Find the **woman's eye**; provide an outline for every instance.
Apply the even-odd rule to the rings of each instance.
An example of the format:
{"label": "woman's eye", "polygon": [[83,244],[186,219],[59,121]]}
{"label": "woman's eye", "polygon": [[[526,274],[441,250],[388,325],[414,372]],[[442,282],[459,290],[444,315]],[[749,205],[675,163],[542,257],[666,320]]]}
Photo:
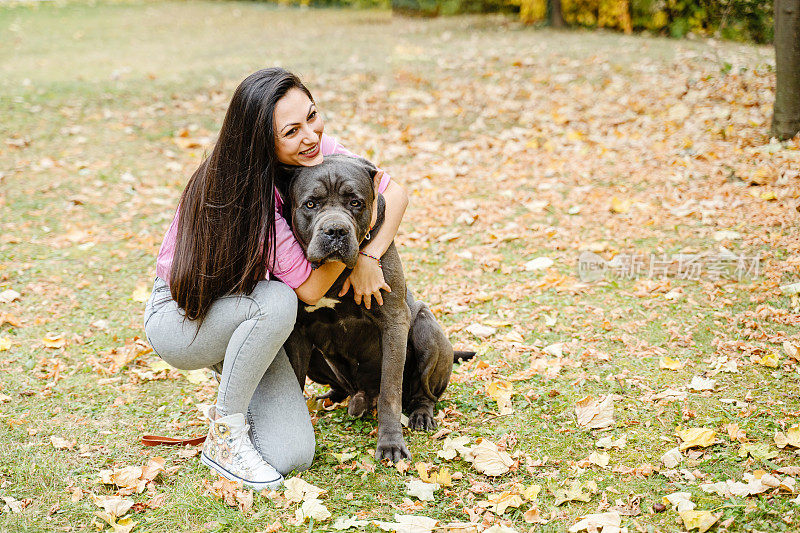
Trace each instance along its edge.
{"label": "woman's eye", "polygon": [[297,130],[296,126],[295,128],[290,129],[286,134],[286,136],[289,136],[294,134]]}
{"label": "woman's eye", "polygon": [[312,209],[316,207],[316,203],[312,201],[308,201],[305,203],[305,207],[309,209]]}
{"label": "woman's eye", "polygon": [[309,115],[308,120],[313,120],[317,115],[317,111],[315,110]]}
{"label": "woman's eye", "polygon": [[350,202],[351,207],[352,207],[356,208],[361,206],[361,201],[356,199],[352,200]]}

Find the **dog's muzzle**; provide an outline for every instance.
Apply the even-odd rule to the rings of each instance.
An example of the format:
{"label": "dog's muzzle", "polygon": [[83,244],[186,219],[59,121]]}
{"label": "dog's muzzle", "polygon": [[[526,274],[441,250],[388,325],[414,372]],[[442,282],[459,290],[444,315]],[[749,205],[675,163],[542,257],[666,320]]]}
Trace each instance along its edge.
{"label": "dog's muzzle", "polygon": [[340,261],[344,263],[350,268],[354,268],[358,257],[358,243],[356,239],[356,230],[351,220],[342,216],[331,215],[320,217],[314,226],[314,230],[306,252],[307,259],[313,263],[321,264],[332,261]]}

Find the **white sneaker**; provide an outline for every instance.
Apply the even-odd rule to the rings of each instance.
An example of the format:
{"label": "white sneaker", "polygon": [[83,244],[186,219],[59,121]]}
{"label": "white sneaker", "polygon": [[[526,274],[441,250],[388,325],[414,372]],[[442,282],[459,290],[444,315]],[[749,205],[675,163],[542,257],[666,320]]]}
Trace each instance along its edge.
{"label": "white sneaker", "polygon": [[254,447],[248,434],[249,425],[245,423],[245,416],[239,413],[217,418],[215,406],[201,406],[204,414],[209,421],[210,427],[201,455],[201,462],[227,479],[241,482],[245,485],[258,490],[278,488],[285,478],[263,459]]}

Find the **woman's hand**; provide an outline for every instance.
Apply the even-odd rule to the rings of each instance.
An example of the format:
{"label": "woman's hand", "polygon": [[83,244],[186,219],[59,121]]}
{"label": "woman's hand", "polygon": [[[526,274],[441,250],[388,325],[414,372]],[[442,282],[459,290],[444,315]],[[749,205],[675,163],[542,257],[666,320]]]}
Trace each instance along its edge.
{"label": "woman's hand", "polygon": [[382,270],[378,263],[375,259],[360,254],[355,267],[343,285],[342,289],[339,294],[340,297],[344,296],[348,291],[352,287],[356,304],[360,305],[363,299],[366,309],[370,309],[372,297],[374,297],[378,305],[383,305],[383,301],[381,290],[391,292],[390,286],[385,282]]}

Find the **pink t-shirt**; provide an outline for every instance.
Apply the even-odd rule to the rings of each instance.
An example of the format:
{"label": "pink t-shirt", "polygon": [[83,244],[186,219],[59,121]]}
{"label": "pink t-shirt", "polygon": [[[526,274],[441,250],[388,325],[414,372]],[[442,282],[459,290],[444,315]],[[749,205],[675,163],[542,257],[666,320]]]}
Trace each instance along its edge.
{"label": "pink t-shirt", "polygon": [[[291,227],[282,216],[282,201],[276,189],[275,194],[275,223],[276,235],[275,248],[277,252],[275,265],[271,272],[272,276],[279,279],[294,289],[298,287],[310,276],[312,269],[311,264],[306,260],[302,248],[293,235]],[[177,211],[171,223],[160,248],[157,260],[156,275],[168,282],[176,244],[179,212]],[[347,150],[333,138],[323,133],[320,143],[320,147],[323,156],[335,154],[355,155]],[[383,193],[389,185],[390,176],[385,172],[379,186],[379,192]]]}

